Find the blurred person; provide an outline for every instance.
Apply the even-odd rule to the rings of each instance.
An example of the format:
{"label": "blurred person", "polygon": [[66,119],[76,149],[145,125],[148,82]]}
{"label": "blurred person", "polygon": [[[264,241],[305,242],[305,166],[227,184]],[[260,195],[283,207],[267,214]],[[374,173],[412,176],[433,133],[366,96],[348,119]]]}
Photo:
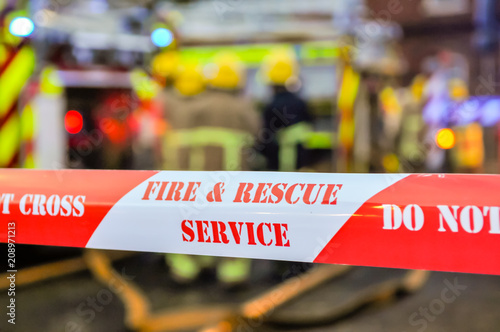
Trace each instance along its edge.
{"label": "blurred person", "polygon": [[[175,89],[183,94],[185,101],[192,100],[189,104],[176,103],[176,107],[170,109],[169,116],[172,128],[180,130],[182,135],[176,136],[178,140],[186,139],[189,151],[187,161],[183,166],[193,170],[248,170],[249,166],[244,154],[245,147],[251,146],[253,138],[259,130],[259,117],[254,107],[241,93],[245,80],[245,67],[233,53],[221,53],[216,56],[213,63],[207,66],[205,72],[207,78],[208,90],[198,95],[199,91],[199,69],[189,68],[180,69],[174,84]],[[173,278],[179,282],[184,283],[190,282],[196,279],[202,271],[207,269],[214,270],[218,281],[229,287],[245,284],[250,274],[251,261],[247,259],[219,258],[206,256],[176,255],[170,254],[165,257],[171,269]]]}
{"label": "blurred person", "polygon": [[403,110],[401,124],[398,146],[398,152],[401,166],[400,170],[404,172],[422,172],[425,158],[425,148],[423,142],[422,136],[424,128],[424,123],[422,118],[423,96],[423,92],[427,79],[424,74],[418,74],[412,81],[403,97],[402,106]]}
{"label": "blurred person", "polygon": [[[206,170],[249,170],[249,155],[244,153],[253,143],[253,139],[257,134],[260,128],[260,121],[257,111],[251,102],[242,93],[246,80],[246,70],[243,64],[237,56],[230,52],[221,52],[215,56],[213,62],[205,67],[205,73],[209,88],[203,98],[203,105],[200,111],[195,116],[195,127],[203,142],[203,157],[199,159],[200,163],[194,168]],[[225,258],[215,258],[215,264],[217,280],[228,286],[232,286],[244,284],[250,276],[251,260],[247,259]]]}
{"label": "blurred person", "polygon": [[[246,80],[246,70],[243,64],[235,54],[228,52],[222,52],[215,56],[213,63],[205,66],[205,74],[207,78],[208,90],[204,95],[201,110],[196,115],[194,127],[200,130],[208,130],[204,140],[213,142],[204,147],[204,163],[196,166],[204,170],[249,170],[249,159],[244,154],[258,132],[260,128],[260,121],[257,111],[251,102],[242,93]],[[237,148],[241,151],[234,151],[233,147]],[[235,143],[229,144],[228,140]]]}
{"label": "blurred person", "polygon": [[[310,165],[309,154],[303,144],[308,136],[312,131],[312,118],[307,103],[299,94],[301,83],[299,76],[300,72],[300,66],[295,54],[292,49],[284,48],[276,48],[271,50],[264,60],[260,69],[261,78],[269,87],[272,93],[270,100],[265,104],[262,115],[263,123],[263,134],[259,136],[259,145],[263,147],[262,151],[267,163],[267,169],[271,171],[296,171]],[[265,271],[259,272],[261,278],[269,277],[278,280],[299,274],[309,269],[313,265],[284,262],[270,262]]]}
{"label": "blurred person", "polygon": [[[379,29],[369,36],[366,35],[366,29],[357,29],[355,33],[355,43],[357,51],[352,52],[352,60],[348,59],[346,68],[353,67],[360,76],[356,93],[356,98],[353,102],[353,123],[349,129],[353,132],[352,149],[352,161],[340,171],[369,172],[395,171],[398,167],[398,161],[395,152],[395,141],[399,128],[401,116],[400,94],[396,84],[397,77],[406,71],[407,65],[397,40],[402,39],[402,29],[397,23],[391,22],[380,24]],[[369,23],[364,23],[367,29]]]}
{"label": "blurred person", "polygon": [[[157,57],[153,63],[153,70],[156,76],[163,79],[164,88],[160,98],[162,105],[163,117],[167,127],[162,142],[162,169],[175,170],[190,170],[190,154],[194,148],[191,147],[195,115],[201,104],[200,95],[204,92],[206,84],[201,67],[195,63],[181,62],[178,55],[170,52],[161,57]],[[165,259],[173,280],[180,284],[187,284],[195,280],[204,269],[212,267],[214,258],[207,256],[199,256],[179,254],[166,254]]]}
{"label": "blurred person", "polygon": [[361,79],[358,99],[355,106],[354,117],[355,128],[354,137],[354,170],[358,172],[384,172],[384,149],[383,142],[385,137],[382,106],[380,99],[380,94],[386,78],[386,74],[382,68],[364,68],[361,72]]}
{"label": "blurred person", "polygon": [[381,44],[383,52],[375,54],[369,53],[355,51],[352,46],[344,46],[340,51],[339,61],[341,77],[338,90],[337,105],[339,117],[338,131],[337,172],[372,172],[395,171],[398,167],[398,161],[395,152],[395,142],[400,125],[401,114],[400,91],[396,87],[396,78],[405,68],[405,64],[401,57],[387,45]]}
{"label": "blurred person", "polygon": [[466,64],[462,56],[455,54],[446,50],[438,51],[435,57],[428,59],[424,63],[424,70],[429,73],[429,78],[424,89],[424,95],[425,105],[423,108],[423,118],[426,125],[426,134],[425,141],[430,143],[425,164],[427,172],[440,172],[445,170],[449,166],[446,151],[438,147],[435,143],[435,137],[438,131],[449,126],[451,119],[451,111],[454,103],[450,82],[455,79],[466,81]]}
{"label": "blurred person", "polygon": [[279,48],[272,51],[264,61],[261,71],[266,82],[272,88],[272,99],[264,106],[263,122],[265,137],[260,137],[263,148],[263,153],[267,160],[267,169],[272,170],[282,170],[291,171],[302,168],[308,164],[307,152],[302,145],[302,140],[311,129],[311,123],[312,119],[306,103],[296,92],[300,86],[299,75],[299,64],[292,50]]}
{"label": "blurred person", "polygon": [[173,78],[171,87],[166,87],[163,92],[162,96],[163,100],[163,115],[168,126],[163,145],[163,168],[173,170],[185,170],[192,169],[193,160],[191,160],[190,154],[195,152],[192,146],[193,136],[192,130],[195,125],[195,117],[199,111],[204,101],[203,97],[206,85],[201,66],[196,63],[185,62],[179,64]]}

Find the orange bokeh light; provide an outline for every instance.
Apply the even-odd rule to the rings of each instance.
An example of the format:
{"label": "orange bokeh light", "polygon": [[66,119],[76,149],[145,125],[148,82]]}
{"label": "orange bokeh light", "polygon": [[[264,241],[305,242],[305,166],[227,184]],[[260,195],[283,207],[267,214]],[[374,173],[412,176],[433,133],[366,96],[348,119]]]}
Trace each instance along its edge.
{"label": "orange bokeh light", "polygon": [[80,132],[82,130],[83,126],[83,118],[81,114],[77,111],[73,110],[71,110],[66,113],[64,121],[66,131],[71,134],[76,134]]}
{"label": "orange bokeh light", "polygon": [[437,146],[442,149],[450,149],[454,147],[456,142],[456,139],[455,134],[452,129],[448,128],[444,128],[439,130],[436,134],[435,139]]}

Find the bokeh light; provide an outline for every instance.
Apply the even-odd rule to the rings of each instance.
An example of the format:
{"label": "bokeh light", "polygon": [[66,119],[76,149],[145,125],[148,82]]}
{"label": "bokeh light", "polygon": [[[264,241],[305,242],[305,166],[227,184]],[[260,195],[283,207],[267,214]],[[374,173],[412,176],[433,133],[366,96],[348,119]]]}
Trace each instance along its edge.
{"label": "bokeh light", "polygon": [[172,32],[169,30],[165,28],[159,28],[155,30],[154,30],[151,35],[151,39],[154,45],[158,47],[166,47],[170,45],[173,41],[174,37]]}
{"label": "bokeh light", "polygon": [[71,134],[76,134],[80,132],[82,130],[83,126],[83,118],[81,114],[77,111],[73,110],[71,110],[66,113],[64,121],[66,131]]}
{"label": "bokeh light", "polygon": [[27,37],[32,34],[35,28],[34,24],[32,20],[26,17],[17,17],[11,21],[9,28],[10,33],[15,36],[22,37]]}
{"label": "bokeh light", "polygon": [[444,149],[450,149],[454,147],[455,145],[456,139],[455,134],[452,129],[447,128],[443,128],[438,131],[435,137],[436,143],[439,148]]}

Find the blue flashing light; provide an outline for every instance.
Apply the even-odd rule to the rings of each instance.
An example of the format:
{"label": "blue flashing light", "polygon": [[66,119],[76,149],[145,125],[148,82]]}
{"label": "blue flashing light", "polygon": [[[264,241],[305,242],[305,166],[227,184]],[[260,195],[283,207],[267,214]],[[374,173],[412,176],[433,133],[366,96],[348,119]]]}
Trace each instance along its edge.
{"label": "blue flashing light", "polygon": [[35,28],[35,26],[32,20],[26,17],[17,17],[11,21],[9,28],[10,33],[15,36],[22,37],[26,37],[30,36],[33,32]]}
{"label": "blue flashing light", "polygon": [[174,37],[172,32],[169,30],[165,28],[159,28],[155,30],[154,30],[151,35],[151,39],[154,45],[158,47],[166,47],[170,45],[173,41]]}

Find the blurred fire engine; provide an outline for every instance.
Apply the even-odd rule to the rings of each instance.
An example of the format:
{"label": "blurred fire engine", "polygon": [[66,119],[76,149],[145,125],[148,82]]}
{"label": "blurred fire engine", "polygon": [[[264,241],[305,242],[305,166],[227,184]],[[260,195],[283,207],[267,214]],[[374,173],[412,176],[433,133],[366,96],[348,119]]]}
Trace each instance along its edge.
{"label": "blurred fire engine", "polygon": [[16,2],[8,2],[0,7],[0,167],[20,167],[53,169],[66,168],[133,168],[133,141],[142,132],[148,132],[144,128],[148,116],[160,116],[152,101],[159,87],[142,68],[147,68],[152,55],[163,48],[175,46],[172,28],[144,7],[108,8],[106,2],[92,1],[75,1],[54,11],[43,1],[31,3],[30,8],[19,10]]}

